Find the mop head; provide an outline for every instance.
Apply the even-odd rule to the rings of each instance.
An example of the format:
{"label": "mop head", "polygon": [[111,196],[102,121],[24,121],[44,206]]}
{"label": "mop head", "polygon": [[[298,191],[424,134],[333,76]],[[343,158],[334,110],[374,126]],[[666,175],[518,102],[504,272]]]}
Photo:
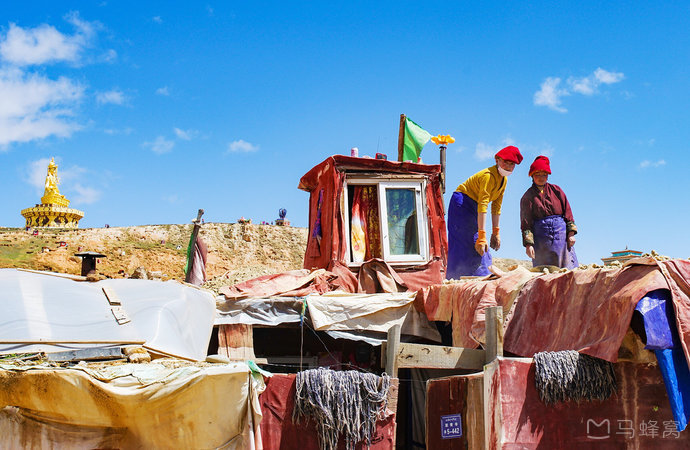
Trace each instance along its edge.
{"label": "mop head", "polygon": [[348,449],[354,449],[358,442],[366,441],[369,446],[375,431],[376,421],[383,416],[387,403],[387,396],[390,385],[390,377],[385,374],[380,377],[373,374],[354,371],[335,371],[323,368],[299,372],[296,377],[296,387],[295,404],[293,412],[293,422],[298,423],[303,417],[308,422],[311,418],[316,423],[321,449],[335,450],[338,444],[339,436],[343,434]]}
{"label": "mop head", "polygon": [[613,364],[607,361],[577,352],[573,350],[553,352],[541,352],[534,355],[535,369],[535,385],[541,399],[545,404],[554,404],[558,402],[588,400],[606,400],[617,391],[616,381]]}

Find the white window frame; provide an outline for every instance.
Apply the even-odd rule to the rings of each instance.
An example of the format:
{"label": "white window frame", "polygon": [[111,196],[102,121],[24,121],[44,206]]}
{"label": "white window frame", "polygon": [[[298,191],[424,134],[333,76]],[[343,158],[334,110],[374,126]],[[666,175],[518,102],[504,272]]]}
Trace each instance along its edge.
{"label": "white window frame", "polygon": [[[380,225],[383,259],[391,265],[417,265],[427,263],[429,259],[428,216],[426,205],[426,181],[425,177],[393,178],[384,176],[368,178],[362,177],[349,177],[345,180],[343,188],[343,206],[345,229],[347,240],[347,265],[353,267],[359,267],[362,263],[352,261],[350,224],[352,211],[347,208],[349,204],[349,185],[377,185]],[[415,189],[415,204],[417,212],[417,218],[419,254],[413,255],[390,255],[390,249],[388,223],[388,211],[385,193],[386,188]]]}

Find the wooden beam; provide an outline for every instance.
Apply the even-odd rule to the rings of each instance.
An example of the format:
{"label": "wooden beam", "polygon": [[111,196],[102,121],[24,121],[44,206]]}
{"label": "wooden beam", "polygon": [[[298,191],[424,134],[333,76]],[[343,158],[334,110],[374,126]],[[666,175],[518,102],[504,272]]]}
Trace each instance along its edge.
{"label": "wooden beam", "polygon": [[487,364],[493,361],[496,357],[503,356],[503,338],[504,334],[503,325],[503,312],[502,307],[498,306],[493,307],[489,307],[485,309],[485,329],[486,351],[486,362]]}
{"label": "wooden beam", "polygon": [[440,180],[441,190],[443,194],[447,190],[445,189],[446,185],[446,145],[441,145],[440,148],[440,161],[441,169]]}
{"label": "wooden beam", "polygon": [[398,142],[398,161],[402,163],[403,159],[404,137],[405,133],[404,129],[405,127],[405,121],[406,117],[405,114],[401,114],[400,117],[399,135]]}
{"label": "wooden beam", "polygon": [[407,343],[400,343],[398,349],[396,361],[397,368],[422,368],[482,370],[486,357],[486,353],[484,350],[463,348],[459,347],[448,347],[436,345],[427,345]]}
{"label": "wooden beam", "polygon": [[401,325],[395,325],[388,330],[386,350],[386,359],[385,372],[392,378],[397,378],[397,364],[396,357],[400,343],[400,335]]}

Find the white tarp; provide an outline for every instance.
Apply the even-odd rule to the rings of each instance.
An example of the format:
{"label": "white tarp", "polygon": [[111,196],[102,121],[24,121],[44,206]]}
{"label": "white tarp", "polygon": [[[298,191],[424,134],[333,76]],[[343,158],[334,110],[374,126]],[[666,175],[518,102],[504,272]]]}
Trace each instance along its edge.
{"label": "white tarp", "polygon": [[251,373],[245,363],[209,365],[159,360],[151,364],[92,365],[80,364],[71,368],[43,366],[20,367],[0,363],[0,448],[223,448],[238,449],[261,448],[259,427],[261,413],[258,396],[264,389],[263,377]]}
{"label": "white tarp", "polygon": [[[118,343],[122,344],[144,342],[146,347],[154,351],[182,358],[197,360],[205,360],[215,314],[215,300],[212,293],[172,281],[112,279],[95,282],[79,282],[51,275],[10,269],[0,269],[0,353],[48,352]],[[119,325],[113,314],[112,307],[103,291],[104,286],[109,288],[121,303],[121,311],[132,321]]]}
{"label": "white tarp", "polygon": [[394,325],[402,326],[416,296],[416,292],[369,294],[355,294],[336,291],[318,295],[313,294],[306,297],[309,313],[315,330],[322,331],[330,330],[337,331],[354,330],[386,332]]}

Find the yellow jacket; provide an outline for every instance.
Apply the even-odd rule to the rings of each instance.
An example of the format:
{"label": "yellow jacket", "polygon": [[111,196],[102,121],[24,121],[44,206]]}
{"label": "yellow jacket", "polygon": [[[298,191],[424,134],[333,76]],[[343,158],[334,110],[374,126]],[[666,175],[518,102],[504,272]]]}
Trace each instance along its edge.
{"label": "yellow jacket", "polygon": [[507,182],[506,178],[499,174],[495,165],[474,174],[463,183],[459,185],[456,191],[464,193],[477,202],[477,209],[478,213],[486,213],[488,209],[488,203],[492,201],[491,214],[501,214],[502,201]]}

